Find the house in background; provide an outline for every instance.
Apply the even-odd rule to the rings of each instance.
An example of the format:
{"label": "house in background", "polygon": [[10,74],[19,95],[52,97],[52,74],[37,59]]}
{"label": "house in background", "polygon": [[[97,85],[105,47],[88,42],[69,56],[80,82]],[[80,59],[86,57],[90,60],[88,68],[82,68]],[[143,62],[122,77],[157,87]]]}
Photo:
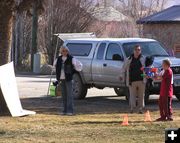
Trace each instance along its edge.
{"label": "house in background", "polygon": [[93,16],[94,20],[89,27],[89,31],[91,31],[97,34],[98,37],[137,37],[138,33],[134,24],[133,25],[133,21],[131,19],[115,9],[111,6],[97,6],[99,7],[95,7],[94,12],[90,14]]}
{"label": "house in background", "polygon": [[121,12],[115,9],[113,5],[112,0],[97,0],[96,4],[93,8],[92,7],[93,11],[91,11],[91,6],[88,10],[87,8],[87,11],[93,18],[94,19],[89,26],[87,31],[93,32],[96,33],[97,37],[136,37],[138,36],[138,32],[136,28],[136,26],[133,20],[129,17],[125,15]]}
{"label": "house in background", "polygon": [[155,39],[159,41],[165,46],[167,51],[171,54],[175,54],[176,57],[180,57],[180,5],[177,5],[173,6],[164,10],[154,14],[141,19],[137,21],[137,24],[142,24],[143,26],[143,37],[151,38]]}

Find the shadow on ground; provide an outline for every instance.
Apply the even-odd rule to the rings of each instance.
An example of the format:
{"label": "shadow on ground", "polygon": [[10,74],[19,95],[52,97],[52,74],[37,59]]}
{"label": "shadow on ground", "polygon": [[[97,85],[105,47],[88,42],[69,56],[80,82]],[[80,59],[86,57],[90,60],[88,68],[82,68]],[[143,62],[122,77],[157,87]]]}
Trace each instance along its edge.
{"label": "shadow on ground", "polygon": [[[128,100],[127,102],[124,98],[125,97],[109,96],[101,96],[97,97],[87,97],[86,99],[82,100],[75,100],[75,110],[76,114],[104,114],[121,113],[125,113],[129,112]],[[23,108],[33,110],[37,112],[37,113],[46,114],[53,114],[55,115],[62,111],[62,101],[61,97],[43,97],[39,98],[27,98],[21,99],[22,104]],[[158,101],[156,100],[151,100],[149,104],[146,107],[146,109],[148,109],[152,111],[157,111],[158,109]],[[180,109],[180,103],[176,100],[177,99],[173,100],[173,105],[174,109]]]}

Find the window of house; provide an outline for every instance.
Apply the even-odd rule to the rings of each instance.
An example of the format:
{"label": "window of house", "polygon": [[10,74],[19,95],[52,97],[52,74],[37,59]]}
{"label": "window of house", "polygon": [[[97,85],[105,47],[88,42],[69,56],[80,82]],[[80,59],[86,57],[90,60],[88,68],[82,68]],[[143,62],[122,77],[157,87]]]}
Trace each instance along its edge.
{"label": "window of house", "polygon": [[180,44],[175,44],[174,47],[174,52],[176,53],[180,53]]}

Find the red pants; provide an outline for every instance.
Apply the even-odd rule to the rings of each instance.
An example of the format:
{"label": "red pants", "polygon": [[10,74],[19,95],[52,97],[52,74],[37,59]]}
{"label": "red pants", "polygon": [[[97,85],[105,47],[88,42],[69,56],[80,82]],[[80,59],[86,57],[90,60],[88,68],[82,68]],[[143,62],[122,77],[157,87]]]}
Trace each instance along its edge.
{"label": "red pants", "polygon": [[165,118],[171,118],[172,116],[172,97],[162,96],[160,96],[159,100],[159,104],[160,114],[161,118],[167,119]]}

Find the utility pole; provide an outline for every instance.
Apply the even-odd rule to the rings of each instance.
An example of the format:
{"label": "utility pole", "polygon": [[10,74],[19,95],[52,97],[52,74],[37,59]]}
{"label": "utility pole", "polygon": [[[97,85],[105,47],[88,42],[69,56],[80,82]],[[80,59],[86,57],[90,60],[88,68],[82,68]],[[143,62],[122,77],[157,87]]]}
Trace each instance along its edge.
{"label": "utility pole", "polygon": [[33,7],[33,11],[32,15],[33,13],[32,18],[32,40],[31,55],[31,69],[33,72],[33,66],[34,58],[34,54],[37,53],[37,38],[38,24],[38,0],[36,0],[35,2],[34,0]]}

